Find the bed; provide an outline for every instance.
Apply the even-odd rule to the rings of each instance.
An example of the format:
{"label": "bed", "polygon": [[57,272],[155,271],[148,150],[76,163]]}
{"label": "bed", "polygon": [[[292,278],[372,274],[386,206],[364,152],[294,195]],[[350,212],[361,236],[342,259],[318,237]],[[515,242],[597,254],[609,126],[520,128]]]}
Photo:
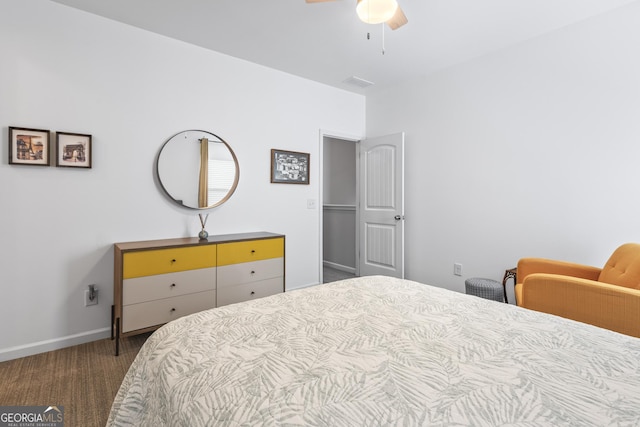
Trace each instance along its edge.
{"label": "bed", "polygon": [[346,280],[214,309],[175,320],[156,331],[145,343],[129,370],[112,405],[107,426],[294,426],[493,426],[504,425],[559,426],[640,426],[640,339],[565,319],[406,280],[374,276]]}

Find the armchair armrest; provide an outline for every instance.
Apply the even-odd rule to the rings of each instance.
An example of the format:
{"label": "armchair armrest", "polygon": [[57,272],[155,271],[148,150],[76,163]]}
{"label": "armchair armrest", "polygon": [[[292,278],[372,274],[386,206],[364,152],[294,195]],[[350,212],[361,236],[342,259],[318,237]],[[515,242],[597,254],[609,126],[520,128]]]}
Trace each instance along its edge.
{"label": "armchair armrest", "polygon": [[523,258],[519,260],[517,268],[517,279],[518,283],[522,283],[529,274],[542,273],[556,274],[581,278],[597,281],[601,272],[601,268],[580,264],[541,258]]}
{"label": "armchair armrest", "polygon": [[542,273],[536,273],[526,276],[522,284],[522,297],[521,306],[530,309],[556,315],[586,323],[636,337],[640,337],[640,290],[574,277]]}

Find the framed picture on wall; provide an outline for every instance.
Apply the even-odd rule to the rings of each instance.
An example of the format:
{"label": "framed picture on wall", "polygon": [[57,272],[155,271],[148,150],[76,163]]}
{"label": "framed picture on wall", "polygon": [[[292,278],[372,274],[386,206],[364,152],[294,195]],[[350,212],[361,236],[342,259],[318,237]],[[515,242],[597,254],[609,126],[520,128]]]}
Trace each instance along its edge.
{"label": "framed picture on wall", "polygon": [[56,149],[57,153],[56,160],[56,166],[61,167],[87,168],[91,168],[92,162],[92,136],[87,134],[82,134],[62,132],[56,132]]}
{"label": "framed picture on wall", "polygon": [[41,166],[50,166],[50,130],[9,127],[9,164]]}
{"label": "framed picture on wall", "polygon": [[309,184],[309,167],[310,153],[305,153],[272,149],[271,152],[271,183],[305,184]]}

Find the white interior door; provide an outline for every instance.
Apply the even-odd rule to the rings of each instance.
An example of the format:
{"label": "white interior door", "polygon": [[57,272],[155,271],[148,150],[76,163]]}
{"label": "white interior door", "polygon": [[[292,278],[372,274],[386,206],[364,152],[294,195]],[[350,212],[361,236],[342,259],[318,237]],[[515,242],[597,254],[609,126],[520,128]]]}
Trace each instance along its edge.
{"label": "white interior door", "polygon": [[404,278],[404,132],[380,137],[362,140],[360,146],[360,216],[359,221],[360,235],[360,276],[383,275]]}

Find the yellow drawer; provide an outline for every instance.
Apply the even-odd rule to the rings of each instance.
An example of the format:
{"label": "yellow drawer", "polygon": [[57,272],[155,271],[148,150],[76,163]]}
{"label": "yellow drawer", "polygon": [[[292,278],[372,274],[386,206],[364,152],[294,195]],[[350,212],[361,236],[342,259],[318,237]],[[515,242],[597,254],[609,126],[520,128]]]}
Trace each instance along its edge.
{"label": "yellow drawer", "polygon": [[229,243],[218,244],[217,265],[221,266],[239,263],[249,262],[273,258],[284,257],[284,238],[274,238],[272,239],[263,239],[246,241]]}
{"label": "yellow drawer", "polygon": [[216,245],[207,245],[205,246],[197,246],[173,248],[134,252],[128,252],[123,255],[123,279],[161,274],[204,268],[216,267]]}

